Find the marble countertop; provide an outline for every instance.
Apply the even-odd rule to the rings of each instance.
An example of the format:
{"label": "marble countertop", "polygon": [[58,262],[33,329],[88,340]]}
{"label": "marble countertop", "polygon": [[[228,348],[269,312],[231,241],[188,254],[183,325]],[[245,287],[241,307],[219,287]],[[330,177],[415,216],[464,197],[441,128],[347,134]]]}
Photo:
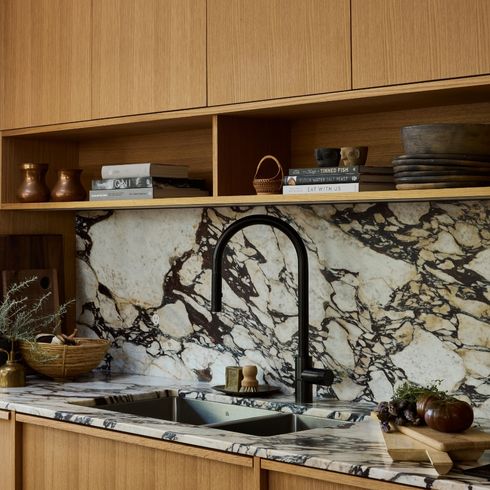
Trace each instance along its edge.
{"label": "marble countertop", "polygon": [[[374,406],[367,404],[322,400],[307,406],[295,405],[291,398],[279,395],[266,398],[252,398],[230,397],[214,391],[210,385],[205,383],[194,383],[187,385],[170,380],[146,376],[97,374],[74,382],[63,383],[29,378],[27,387],[21,388],[0,389],[0,409],[14,410],[21,413],[166,440],[306,466],[430,489],[469,490],[490,489],[490,481],[465,475],[460,467],[455,467],[450,474],[439,477],[429,463],[394,463],[388,455],[377,422],[367,416]],[[96,404],[105,399],[129,401],[140,398],[169,396],[177,394],[182,397],[195,398],[262,408],[282,412],[301,413],[331,419],[328,427],[275,436],[256,436],[234,433],[218,429],[147,418],[99,409]],[[479,460],[478,465],[490,464],[490,450]],[[479,424],[486,430],[490,430],[490,423],[479,420]]]}

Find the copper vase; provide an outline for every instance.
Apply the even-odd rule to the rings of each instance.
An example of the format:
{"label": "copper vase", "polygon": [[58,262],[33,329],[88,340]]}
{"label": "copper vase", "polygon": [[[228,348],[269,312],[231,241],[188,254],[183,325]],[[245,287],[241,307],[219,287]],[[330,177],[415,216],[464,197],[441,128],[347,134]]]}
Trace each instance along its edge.
{"label": "copper vase", "polygon": [[60,202],[73,201],[80,201],[84,200],[86,196],[86,192],[80,180],[81,173],[83,169],[60,169],[58,172],[58,179],[51,192],[51,200]]}
{"label": "copper vase", "polygon": [[23,180],[17,191],[17,197],[20,202],[44,202],[49,200],[49,189],[45,182],[45,176],[48,169],[48,164],[44,163],[23,163],[19,165],[23,175]]}

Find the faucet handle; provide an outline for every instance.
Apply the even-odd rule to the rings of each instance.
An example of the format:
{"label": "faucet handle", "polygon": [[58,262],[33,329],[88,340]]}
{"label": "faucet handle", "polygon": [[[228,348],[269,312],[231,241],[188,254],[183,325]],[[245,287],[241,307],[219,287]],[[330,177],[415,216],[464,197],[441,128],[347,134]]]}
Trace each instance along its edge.
{"label": "faucet handle", "polygon": [[333,382],[335,377],[334,372],[328,369],[309,368],[303,370],[301,374],[301,380],[307,382],[319,385],[330,386]]}

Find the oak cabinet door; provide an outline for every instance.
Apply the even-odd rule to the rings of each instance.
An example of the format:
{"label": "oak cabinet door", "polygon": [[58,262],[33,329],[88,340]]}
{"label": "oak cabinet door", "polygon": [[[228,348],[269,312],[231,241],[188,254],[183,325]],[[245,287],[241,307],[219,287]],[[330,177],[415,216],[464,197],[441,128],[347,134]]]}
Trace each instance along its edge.
{"label": "oak cabinet door", "polygon": [[98,0],[93,3],[93,118],[164,111],[202,106],[206,106],[206,0]]}
{"label": "oak cabinet door", "polygon": [[1,101],[0,106],[0,128],[15,128],[90,119],[91,115],[90,102],[91,38],[91,0],[1,0],[0,5],[0,30],[2,37],[0,52],[1,65],[0,78]]}
{"label": "oak cabinet door", "polygon": [[216,105],[338,91],[351,89],[350,54],[350,27],[349,0],[208,0],[208,105]]}
{"label": "oak cabinet door", "polygon": [[[160,441],[128,435],[115,434],[116,440],[112,440],[110,432],[99,429],[87,431],[78,427],[63,429],[63,423],[58,424],[48,421],[49,427],[45,427],[42,421],[38,420],[35,424],[23,423],[23,438],[22,463],[23,470],[22,490],[201,490],[254,490],[254,474],[250,458],[222,453],[215,451],[175,444],[176,448],[163,443],[170,450],[158,449]],[[68,464],[58,464],[65,459],[70,459]]]}
{"label": "oak cabinet door", "polygon": [[490,73],[490,1],[486,0],[352,0],[352,61],[353,89],[485,74]]}
{"label": "oak cabinet door", "polygon": [[16,490],[20,488],[20,481],[18,477],[18,469],[16,465],[20,462],[17,459],[19,454],[18,437],[16,433],[16,428],[15,421],[11,419],[9,412],[1,410],[0,413],[0,458],[2,471],[0,483],[0,487],[3,490]]}

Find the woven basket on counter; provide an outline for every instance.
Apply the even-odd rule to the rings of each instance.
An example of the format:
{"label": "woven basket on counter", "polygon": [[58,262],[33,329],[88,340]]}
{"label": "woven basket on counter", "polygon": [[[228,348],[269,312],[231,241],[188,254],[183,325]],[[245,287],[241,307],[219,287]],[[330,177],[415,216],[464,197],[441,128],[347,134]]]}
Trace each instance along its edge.
{"label": "woven basket on counter", "polygon": [[[265,155],[260,161],[257,167],[254,177],[253,181],[253,185],[258,195],[263,194],[280,194],[283,182],[283,175],[284,177],[283,169],[278,159],[271,155]],[[277,170],[276,174],[272,177],[266,178],[258,178],[259,172],[262,165],[264,161],[269,160],[267,159],[272,159],[277,166]]]}
{"label": "woven basket on counter", "polygon": [[77,338],[78,345],[69,345],[45,343],[37,343],[36,348],[40,350],[40,355],[33,351],[31,343],[23,341],[19,342],[20,351],[27,365],[37,372],[46,376],[57,379],[73,378],[89,372],[100,364],[104,357],[109,347],[110,341],[103,339]]}

